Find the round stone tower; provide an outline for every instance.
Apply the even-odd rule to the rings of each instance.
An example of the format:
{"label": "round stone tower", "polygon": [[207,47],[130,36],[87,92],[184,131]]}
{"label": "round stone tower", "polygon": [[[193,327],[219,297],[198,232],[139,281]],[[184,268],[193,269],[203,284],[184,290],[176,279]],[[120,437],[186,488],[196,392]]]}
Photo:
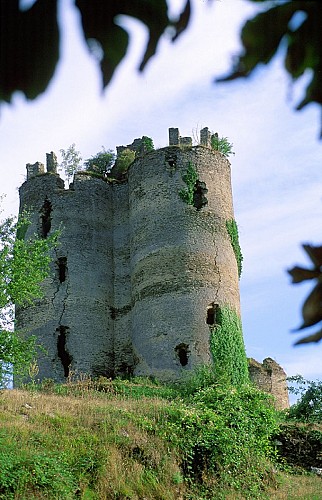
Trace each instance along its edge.
{"label": "round stone tower", "polygon": [[51,170],[47,160],[47,174],[42,164],[27,165],[27,181],[20,187],[20,207],[33,215],[26,237],[36,234],[44,239],[55,230],[60,230],[59,243],[53,254],[51,274],[43,284],[44,297],[33,304],[16,311],[16,317],[19,327],[26,330],[27,334],[36,334],[38,342],[44,346],[46,352],[39,355],[39,379],[48,378],[63,382],[72,372],[97,374],[101,373],[112,374],[113,358],[113,349],[112,320],[109,313],[113,302],[112,221],[112,203],[108,184],[84,175],[76,175],[73,183],[68,189],[64,189],[64,183],[55,170]]}
{"label": "round stone tower", "polygon": [[217,306],[228,306],[239,314],[240,306],[237,262],[225,222],[234,219],[229,161],[219,152],[210,148],[210,133],[204,128],[202,138],[203,142],[200,146],[192,147],[190,138],[180,138],[178,129],[170,129],[170,146],[147,154],[134,162],[129,171],[129,210],[131,238],[132,333],[135,366],[134,373],[138,375],[153,375],[162,380],[179,378],[182,372],[211,361],[210,340],[210,329],[215,323],[215,311]]}

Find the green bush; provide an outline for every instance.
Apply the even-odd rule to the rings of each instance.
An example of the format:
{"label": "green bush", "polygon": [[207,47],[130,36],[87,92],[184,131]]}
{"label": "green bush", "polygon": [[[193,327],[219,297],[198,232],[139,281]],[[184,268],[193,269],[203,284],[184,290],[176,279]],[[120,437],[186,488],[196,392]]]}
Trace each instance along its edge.
{"label": "green bush", "polygon": [[127,171],[129,167],[133,162],[135,159],[135,152],[131,150],[128,148],[126,148],[118,154],[115,164],[110,173],[112,178],[113,177],[117,179],[123,176]]}
{"label": "green bush", "polygon": [[227,137],[223,137],[219,138],[217,133],[211,135],[211,146],[214,150],[218,150],[220,152],[226,157],[228,157],[235,154],[232,150],[233,144],[229,142]]}
{"label": "green bush", "polygon": [[316,467],[321,468],[322,466],[322,429],[315,428],[310,424],[301,424],[293,422],[285,422],[280,425],[279,431],[274,437],[279,443],[279,453],[281,461],[289,465],[304,468]]}
{"label": "green bush", "polygon": [[154,150],[154,146],[153,139],[147,136],[143,136],[142,139],[143,148],[145,152],[149,152]]}
{"label": "green bush", "polygon": [[300,396],[299,400],[295,404],[291,406],[286,417],[290,420],[294,420],[309,423],[322,423],[322,381],[319,380],[315,381],[306,380],[299,375],[287,378],[290,383],[289,387],[289,391]]}
{"label": "green bush", "polygon": [[180,402],[173,403],[172,408],[168,408],[158,423],[158,432],[181,450],[182,458],[182,467],[185,477],[196,483],[203,483],[205,487],[209,486],[208,479],[211,475],[218,485],[251,492],[253,499],[261,488],[263,477],[269,473],[268,459],[275,456],[275,452],[271,442],[271,437],[277,430],[276,412],[269,396],[250,386],[245,386],[237,388],[227,385],[217,384],[199,390],[192,396]]}
{"label": "green bush", "polygon": [[115,153],[111,150],[106,150],[103,146],[102,150],[95,155],[85,161],[84,166],[85,164],[86,171],[93,172],[100,175],[104,177],[109,173],[115,160]]}

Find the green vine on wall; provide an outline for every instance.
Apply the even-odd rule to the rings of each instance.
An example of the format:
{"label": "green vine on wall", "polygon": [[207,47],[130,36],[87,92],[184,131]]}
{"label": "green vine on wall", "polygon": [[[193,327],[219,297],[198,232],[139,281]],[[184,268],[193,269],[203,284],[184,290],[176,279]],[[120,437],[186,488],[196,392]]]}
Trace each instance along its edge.
{"label": "green vine on wall", "polygon": [[242,264],[243,258],[240,246],[239,241],[238,227],[236,221],[233,219],[226,221],[226,225],[227,231],[230,237],[232,247],[235,254],[236,260],[237,261],[238,273],[239,277],[241,276],[242,268]]}
{"label": "green vine on wall", "polygon": [[238,387],[249,382],[248,366],[244,343],[243,339],[241,321],[237,313],[227,306],[223,307],[218,306],[216,312],[215,325],[211,327],[210,344],[211,351],[213,358],[215,376],[219,379],[223,379],[234,386]]}
{"label": "green vine on wall", "polygon": [[198,179],[198,174],[194,165],[191,161],[190,163],[189,161],[186,173],[182,176],[183,181],[184,181],[188,188],[184,188],[179,191],[179,195],[182,200],[189,205],[193,205],[194,203],[194,195],[195,185]]}

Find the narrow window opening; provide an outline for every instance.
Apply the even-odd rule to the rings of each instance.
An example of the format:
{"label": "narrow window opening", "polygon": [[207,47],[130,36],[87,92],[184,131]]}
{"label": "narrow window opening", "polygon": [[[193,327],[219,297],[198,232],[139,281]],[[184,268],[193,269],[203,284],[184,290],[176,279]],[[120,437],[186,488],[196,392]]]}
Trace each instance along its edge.
{"label": "narrow window opening", "polygon": [[52,206],[47,197],[44,202],[43,206],[41,210],[41,236],[42,238],[46,238],[51,228],[51,223],[52,217],[51,219]]}
{"label": "narrow window opening", "polygon": [[212,303],[208,305],[207,310],[206,323],[210,326],[214,326],[216,323],[216,312],[217,304]]}
{"label": "narrow window opening", "polygon": [[206,196],[206,194],[208,191],[207,186],[206,188],[206,183],[201,181],[197,180],[194,187],[193,200],[193,204],[196,209],[199,210],[208,204],[208,200]]}
{"label": "narrow window opening", "polygon": [[175,347],[175,351],[179,359],[181,366],[185,366],[188,364],[190,351],[189,350],[189,345],[185,344],[186,343],[181,343]]}
{"label": "narrow window opening", "polygon": [[60,283],[61,283],[65,282],[67,274],[67,257],[60,257],[57,262],[58,268],[59,279]]}
{"label": "narrow window opening", "polygon": [[72,357],[68,351],[66,347],[67,334],[69,329],[67,326],[61,326],[55,330],[58,332],[57,345],[58,357],[60,358],[64,371],[64,376],[67,378],[69,375],[70,370],[70,366],[72,362]]}
{"label": "narrow window opening", "polygon": [[170,154],[166,154],[165,158],[166,164],[166,169],[171,176],[172,176],[176,169],[177,163],[177,159],[176,155]]}

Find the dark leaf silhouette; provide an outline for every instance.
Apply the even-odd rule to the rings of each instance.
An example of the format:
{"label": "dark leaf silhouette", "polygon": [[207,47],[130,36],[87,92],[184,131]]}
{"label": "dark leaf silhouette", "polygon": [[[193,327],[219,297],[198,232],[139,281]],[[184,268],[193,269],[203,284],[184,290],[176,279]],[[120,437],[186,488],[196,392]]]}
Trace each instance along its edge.
{"label": "dark leaf silhouette", "polygon": [[0,100],[10,102],[14,91],[22,91],[28,99],[33,99],[45,91],[54,73],[59,57],[59,36],[57,20],[57,9],[56,0],[36,1],[28,11],[19,11],[19,0],[0,0]]}
{"label": "dark leaf silhouette", "polygon": [[315,269],[311,270],[306,269],[298,266],[297,266],[287,271],[292,277],[292,283],[299,283],[303,281],[312,279],[316,278],[320,275],[320,271]]}
{"label": "dark leaf silhouette", "polygon": [[314,246],[306,244],[302,244],[303,248],[306,252],[315,266],[317,267],[315,268],[320,268],[322,265],[322,246]]}
{"label": "dark leaf silhouette", "polygon": [[319,331],[306,337],[304,337],[297,341],[294,345],[298,345],[308,343],[315,342],[319,342],[322,338],[322,330]]}
{"label": "dark leaf silhouette", "polygon": [[322,283],[318,283],[314,288],[305,301],[302,308],[302,316],[304,321],[299,330],[307,327],[312,326],[322,320]]}
{"label": "dark leaf silhouette", "polygon": [[[45,91],[54,74],[59,58],[59,49],[60,37],[57,20],[57,0],[36,0],[32,7],[24,11],[19,10],[19,0],[0,0],[0,100],[10,102],[15,91],[22,91],[28,99],[33,99]],[[102,79],[102,87],[108,85],[117,67],[126,54],[129,41],[129,34],[118,25],[118,16],[123,15],[130,16],[142,22],[148,28],[148,38],[146,50],[138,70],[142,71],[150,59],[155,53],[160,39],[170,26],[173,31],[172,41],[176,39],[187,28],[190,17],[190,1],[187,0],[182,12],[177,21],[169,19],[166,0],[76,0],[75,4],[81,15],[82,26],[85,39],[90,50],[93,46],[93,40],[100,46],[102,53],[100,64]]]}
{"label": "dark leaf silhouette", "polygon": [[[278,4],[266,3],[271,7],[246,22],[242,29],[241,36],[243,51],[238,57],[230,74],[216,81],[227,81],[249,76],[261,64],[268,64],[283,42],[285,58],[285,68],[293,80],[298,79],[307,70],[311,70],[312,74],[311,80],[307,86],[304,97],[297,107],[298,111],[311,102],[322,104],[322,2],[314,1],[288,1]],[[295,13],[303,13],[302,21],[293,27],[291,22]]]}
{"label": "dark leaf silhouette", "polygon": [[[303,244],[303,248],[309,256],[315,267],[312,269],[308,269],[297,266],[287,271],[292,277],[292,283],[299,283],[311,279],[316,279],[317,283],[303,304],[302,311],[303,323],[296,331],[312,326],[322,321],[322,252],[322,246],[314,246],[307,244]],[[318,342],[322,337],[322,330],[300,339],[294,344],[297,345],[313,342]]]}

